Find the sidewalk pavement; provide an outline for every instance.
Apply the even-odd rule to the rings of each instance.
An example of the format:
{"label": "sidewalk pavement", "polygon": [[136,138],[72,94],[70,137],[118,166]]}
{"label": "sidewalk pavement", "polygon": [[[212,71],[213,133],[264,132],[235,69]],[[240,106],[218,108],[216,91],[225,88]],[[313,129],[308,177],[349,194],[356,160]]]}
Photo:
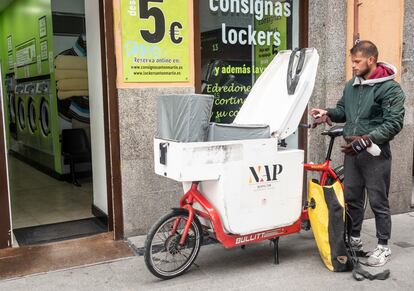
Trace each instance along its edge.
{"label": "sidewalk pavement", "polygon": [[[154,277],[146,268],[143,257],[139,256],[93,265],[74,268],[29,276],[0,282],[0,290],[159,290],[276,290],[410,290],[414,290],[414,212],[393,216],[393,236],[390,244],[392,251],[391,261],[385,266],[391,270],[391,277],[385,281],[355,281],[350,273],[333,273],[327,270],[322,263],[311,232],[305,232],[280,238],[280,265],[273,265],[272,246],[267,242],[246,246],[245,251],[239,248],[227,250],[218,244],[203,246],[195,263],[185,275],[168,281],[162,281]],[[372,250],[376,245],[374,219],[365,220],[362,235],[366,250]],[[143,242],[143,237],[136,237],[129,240],[138,244]],[[370,268],[374,272],[379,271],[384,268]],[[143,245],[135,245],[139,249]]]}

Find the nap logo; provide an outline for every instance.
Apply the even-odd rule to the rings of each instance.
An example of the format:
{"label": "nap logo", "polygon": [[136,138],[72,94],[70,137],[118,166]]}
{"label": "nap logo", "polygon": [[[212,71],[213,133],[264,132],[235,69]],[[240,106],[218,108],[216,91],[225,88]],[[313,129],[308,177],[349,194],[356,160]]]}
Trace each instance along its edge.
{"label": "nap logo", "polygon": [[268,165],[253,167],[249,167],[251,174],[249,178],[249,184],[265,182],[270,182],[279,180],[277,178],[279,174],[281,174],[283,170],[283,166],[280,164],[276,164],[274,165]]}

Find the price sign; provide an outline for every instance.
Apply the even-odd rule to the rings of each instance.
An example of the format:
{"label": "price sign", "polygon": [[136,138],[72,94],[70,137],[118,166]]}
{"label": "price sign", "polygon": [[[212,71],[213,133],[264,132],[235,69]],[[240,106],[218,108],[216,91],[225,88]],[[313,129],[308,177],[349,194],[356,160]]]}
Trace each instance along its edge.
{"label": "price sign", "polygon": [[7,37],[7,51],[10,52],[11,52],[13,47],[12,42],[12,37],[11,35]]}
{"label": "price sign", "polygon": [[121,0],[121,10],[123,73],[123,80],[126,82],[185,82],[189,81],[190,62],[189,57],[189,0]]}

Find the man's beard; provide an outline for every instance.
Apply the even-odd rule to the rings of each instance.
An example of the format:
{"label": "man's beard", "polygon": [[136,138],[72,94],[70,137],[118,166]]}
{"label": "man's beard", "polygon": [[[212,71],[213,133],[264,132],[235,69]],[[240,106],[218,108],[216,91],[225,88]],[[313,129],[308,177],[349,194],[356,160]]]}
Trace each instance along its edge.
{"label": "man's beard", "polygon": [[356,73],[356,76],[361,77],[365,77],[370,71],[371,70],[367,67],[365,70],[361,71],[358,73]]}

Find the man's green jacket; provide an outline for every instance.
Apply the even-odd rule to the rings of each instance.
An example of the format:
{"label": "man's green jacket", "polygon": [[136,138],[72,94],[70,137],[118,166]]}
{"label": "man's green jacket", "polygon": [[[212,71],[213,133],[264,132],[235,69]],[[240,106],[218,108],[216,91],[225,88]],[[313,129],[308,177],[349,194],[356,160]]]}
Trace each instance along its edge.
{"label": "man's green jacket", "polygon": [[383,63],[377,63],[392,70],[393,74],[383,77],[365,80],[359,77],[356,77],[347,82],[341,99],[337,103],[336,108],[328,109],[328,116],[335,122],[346,122],[344,129],[344,136],[355,136],[368,135],[373,142],[380,145],[387,142],[400,132],[403,126],[404,114],[405,114],[404,105],[405,96],[399,84],[394,79],[396,76],[396,68],[391,65]]}

